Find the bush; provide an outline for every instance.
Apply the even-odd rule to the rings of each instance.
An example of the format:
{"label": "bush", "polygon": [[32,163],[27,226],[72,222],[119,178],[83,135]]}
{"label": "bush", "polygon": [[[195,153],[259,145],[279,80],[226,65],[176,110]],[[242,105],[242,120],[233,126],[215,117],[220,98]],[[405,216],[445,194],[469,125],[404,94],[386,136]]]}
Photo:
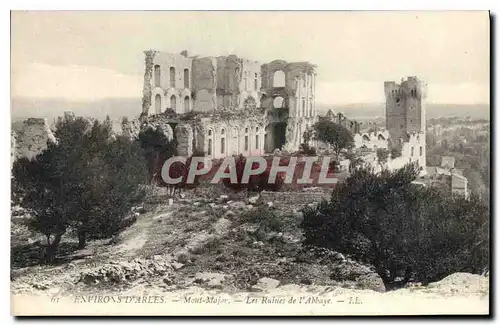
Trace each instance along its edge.
{"label": "bush", "polygon": [[411,183],[420,171],[415,163],[394,172],[384,171],[376,175],[365,169],[356,170],[352,176],[333,190],[331,200],[320,203],[317,208],[308,208],[304,210],[304,219],[301,225],[304,231],[305,244],[328,248],[351,255],[360,260],[374,265],[388,289],[403,285],[411,279],[425,283],[436,281],[445,276],[455,272],[481,273],[488,265],[489,230],[489,207],[476,198],[467,199],[458,197],[443,196],[433,188],[423,188]]}
{"label": "bush", "polygon": [[[277,173],[276,179],[273,183],[269,182],[269,178],[270,172],[272,165],[272,160],[268,160],[266,170],[259,174],[250,176],[247,184],[243,184],[242,181],[244,171],[246,163],[246,158],[241,154],[235,158],[235,164],[237,183],[232,183],[230,179],[226,178],[222,179],[223,184],[228,188],[233,190],[239,192],[243,190],[253,191],[257,191],[259,192],[264,190],[271,191],[279,191],[282,187],[284,183],[284,177],[282,173]],[[252,163],[252,169],[257,169],[257,163]]]}
{"label": "bush", "polygon": [[252,223],[259,223],[259,229],[266,232],[270,232],[272,231],[279,232],[283,230],[284,224],[281,218],[274,212],[265,206],[262,206],[257,209],[249,213],[248,221]]}

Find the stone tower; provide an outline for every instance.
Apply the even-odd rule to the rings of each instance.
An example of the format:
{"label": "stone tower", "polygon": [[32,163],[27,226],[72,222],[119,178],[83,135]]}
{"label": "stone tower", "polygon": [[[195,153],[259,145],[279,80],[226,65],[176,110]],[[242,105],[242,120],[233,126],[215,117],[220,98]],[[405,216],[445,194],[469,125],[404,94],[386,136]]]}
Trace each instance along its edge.
{"label": "stone tower", "polygon": [[403,79],[399,85],[393,81],[386,81],[384,84],[386,103],[386,127],[393,141],[403,138],[408,134],[423,132],[425,136],[426,124],[426,113],[425,100],[427,92],[427,85],[416,77],[409,77],[405,80]]}
{"label": "stone tower", "polygon": [[390,138],[390,146],[401,149],[401,157],[396,160],[402,163],[417,161],[425,175],[426,157],[426,110],[425,101],[427,93],[427,85],[416,77],[409,77],[398,84],[393,81],[386,81],[384,84],[386,103],[386,127],[389,132]]}

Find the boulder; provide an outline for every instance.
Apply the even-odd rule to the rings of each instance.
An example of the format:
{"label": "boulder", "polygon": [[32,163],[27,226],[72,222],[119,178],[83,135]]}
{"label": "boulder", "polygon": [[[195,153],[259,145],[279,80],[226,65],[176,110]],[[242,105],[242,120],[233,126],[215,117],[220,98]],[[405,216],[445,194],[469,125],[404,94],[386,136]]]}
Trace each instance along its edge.
{"label": "boulder", "polygon": [[258,280],[257,284],[252,287],[253,290],[262,291],[266,291],[277,288],[280,283],[281,282],[275,279],[265,277]]}
{"label": "boulder", "polygon": [[221,273],[206,273],[200,272],[195,274],[195,282],[202,284],[206,284],[208,286],[212,288],[222,288],[223,285],[226,279],[226,275]]}
{"label": "boulder", "polygon": [[244,201],[233,201],[226,203],[228,204],[230,208],[237,209],[242,209],[246,207],[246,205]]}
{"label": "boulder", "polygon": [[227,219],[223,218],[219,218],[215,223],[213,227],[216,234],[221,235],[226,234],[229,229],[231,225],[231,221]]}
{"label": "boulder", "polygon": [[355,288],[362,289],[368,289],[373,290],[379,292],[385,292],[386,290],[385,286],[380,276],[371,268],[354,261],[346,260],[337,265],[333,267],[332,272],[330,276],[331,279],[337,281],[350,281],[354,283]]}
{"label": "boulder", "polygon": [[249,204],[256,205],[260,197],[258,195],[256,196],[250,197],[248,200]]}

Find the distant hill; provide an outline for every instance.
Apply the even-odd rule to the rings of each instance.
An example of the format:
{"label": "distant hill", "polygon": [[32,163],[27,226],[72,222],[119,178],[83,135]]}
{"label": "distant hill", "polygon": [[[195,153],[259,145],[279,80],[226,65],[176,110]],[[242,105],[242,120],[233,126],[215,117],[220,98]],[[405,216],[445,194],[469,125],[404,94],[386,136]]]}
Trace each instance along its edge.
{"label": "distant hill", "polygon": [[[469,116],[475,119],[490,119],[490,106],[486,104],[439,104],[427,103],[427,108],[426,113],[427,119],[452,116],[464,117]],[[360,103],[358,104],[337,105],[317,104],[318,111],[324,114],[330,109],[336,112],[343,112],[347,117],[355,119],[363,119],[381,117],[385,117],[385,103]]]}
{"label": "distant hill", "polygon": [[[112,120],[117,120],[125,116],[132,118],[138,116],[141,111],[141,98],[114,98],[91,101],[74,101],[63,99],[48,99],[17,97],[12,99],[11,104],[11,111],[12,121],[18,121],[23,120],[29,117],[43,117],[48,119],[50,124],[59,116],[63,115],[64,111],[73,111],[76,115],[83,116],[90,116],[100,119],[104,119],[108,113]],[[454,104],[427,104],[427,118],[434,118],[450,116],[469,116],[477,119],[482,118],[490,119],[490,110],[489,105],[485,104],[470,105]],[[325,114],[330,108],[337,112],[343,112],[347,117],[355,119],[361,119],[381,117],[385,117],[385,103],[358,103],[360,104],[337,105],[317,104],[319,114]]]}
{"label": "distant hill", "polygon": [[92,101],[73,101],[62,99],[17,98],[13,98],[11,102],[11,117],[12,121],[16,121],[23,120],[29,117],[40,117],[47,118],[51,124],[58,116],[62,116],[65,111],[72,111],[78,116],[94,117],[101,120],[106,118],[108,114],[112,120],[116,120],[120,119],[124,116],[131,117],[138,117],[141,111],[141,98],[114,98]]}

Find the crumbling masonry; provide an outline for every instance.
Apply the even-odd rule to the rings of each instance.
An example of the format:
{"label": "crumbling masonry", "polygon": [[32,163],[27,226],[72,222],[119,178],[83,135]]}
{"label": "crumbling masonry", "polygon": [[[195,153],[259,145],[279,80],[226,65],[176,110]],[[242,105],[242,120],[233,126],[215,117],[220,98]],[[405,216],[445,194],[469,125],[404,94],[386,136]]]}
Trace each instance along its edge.
{"label": "crumbling masonry", "polygon": [[[315,93],[315,66],[307,62],[289,62],[278,60],[265,64],[254,61],[240,58],[235,55],[212,57],[189,57],[187,51],[176,54],[150,50],[145,52],[145,66],[142,109],[140,126],[168,125],[167,136],[176,138],[180,155],[191,155],[193,151],[202,152],[210,158],[220,158],[241,153],[246,156],[270,154],[276,149],[295,151],[303,141],[303,133],[316,122]],[[128,130],[136,129],[129,122],[124,124],[123,129]]]}

